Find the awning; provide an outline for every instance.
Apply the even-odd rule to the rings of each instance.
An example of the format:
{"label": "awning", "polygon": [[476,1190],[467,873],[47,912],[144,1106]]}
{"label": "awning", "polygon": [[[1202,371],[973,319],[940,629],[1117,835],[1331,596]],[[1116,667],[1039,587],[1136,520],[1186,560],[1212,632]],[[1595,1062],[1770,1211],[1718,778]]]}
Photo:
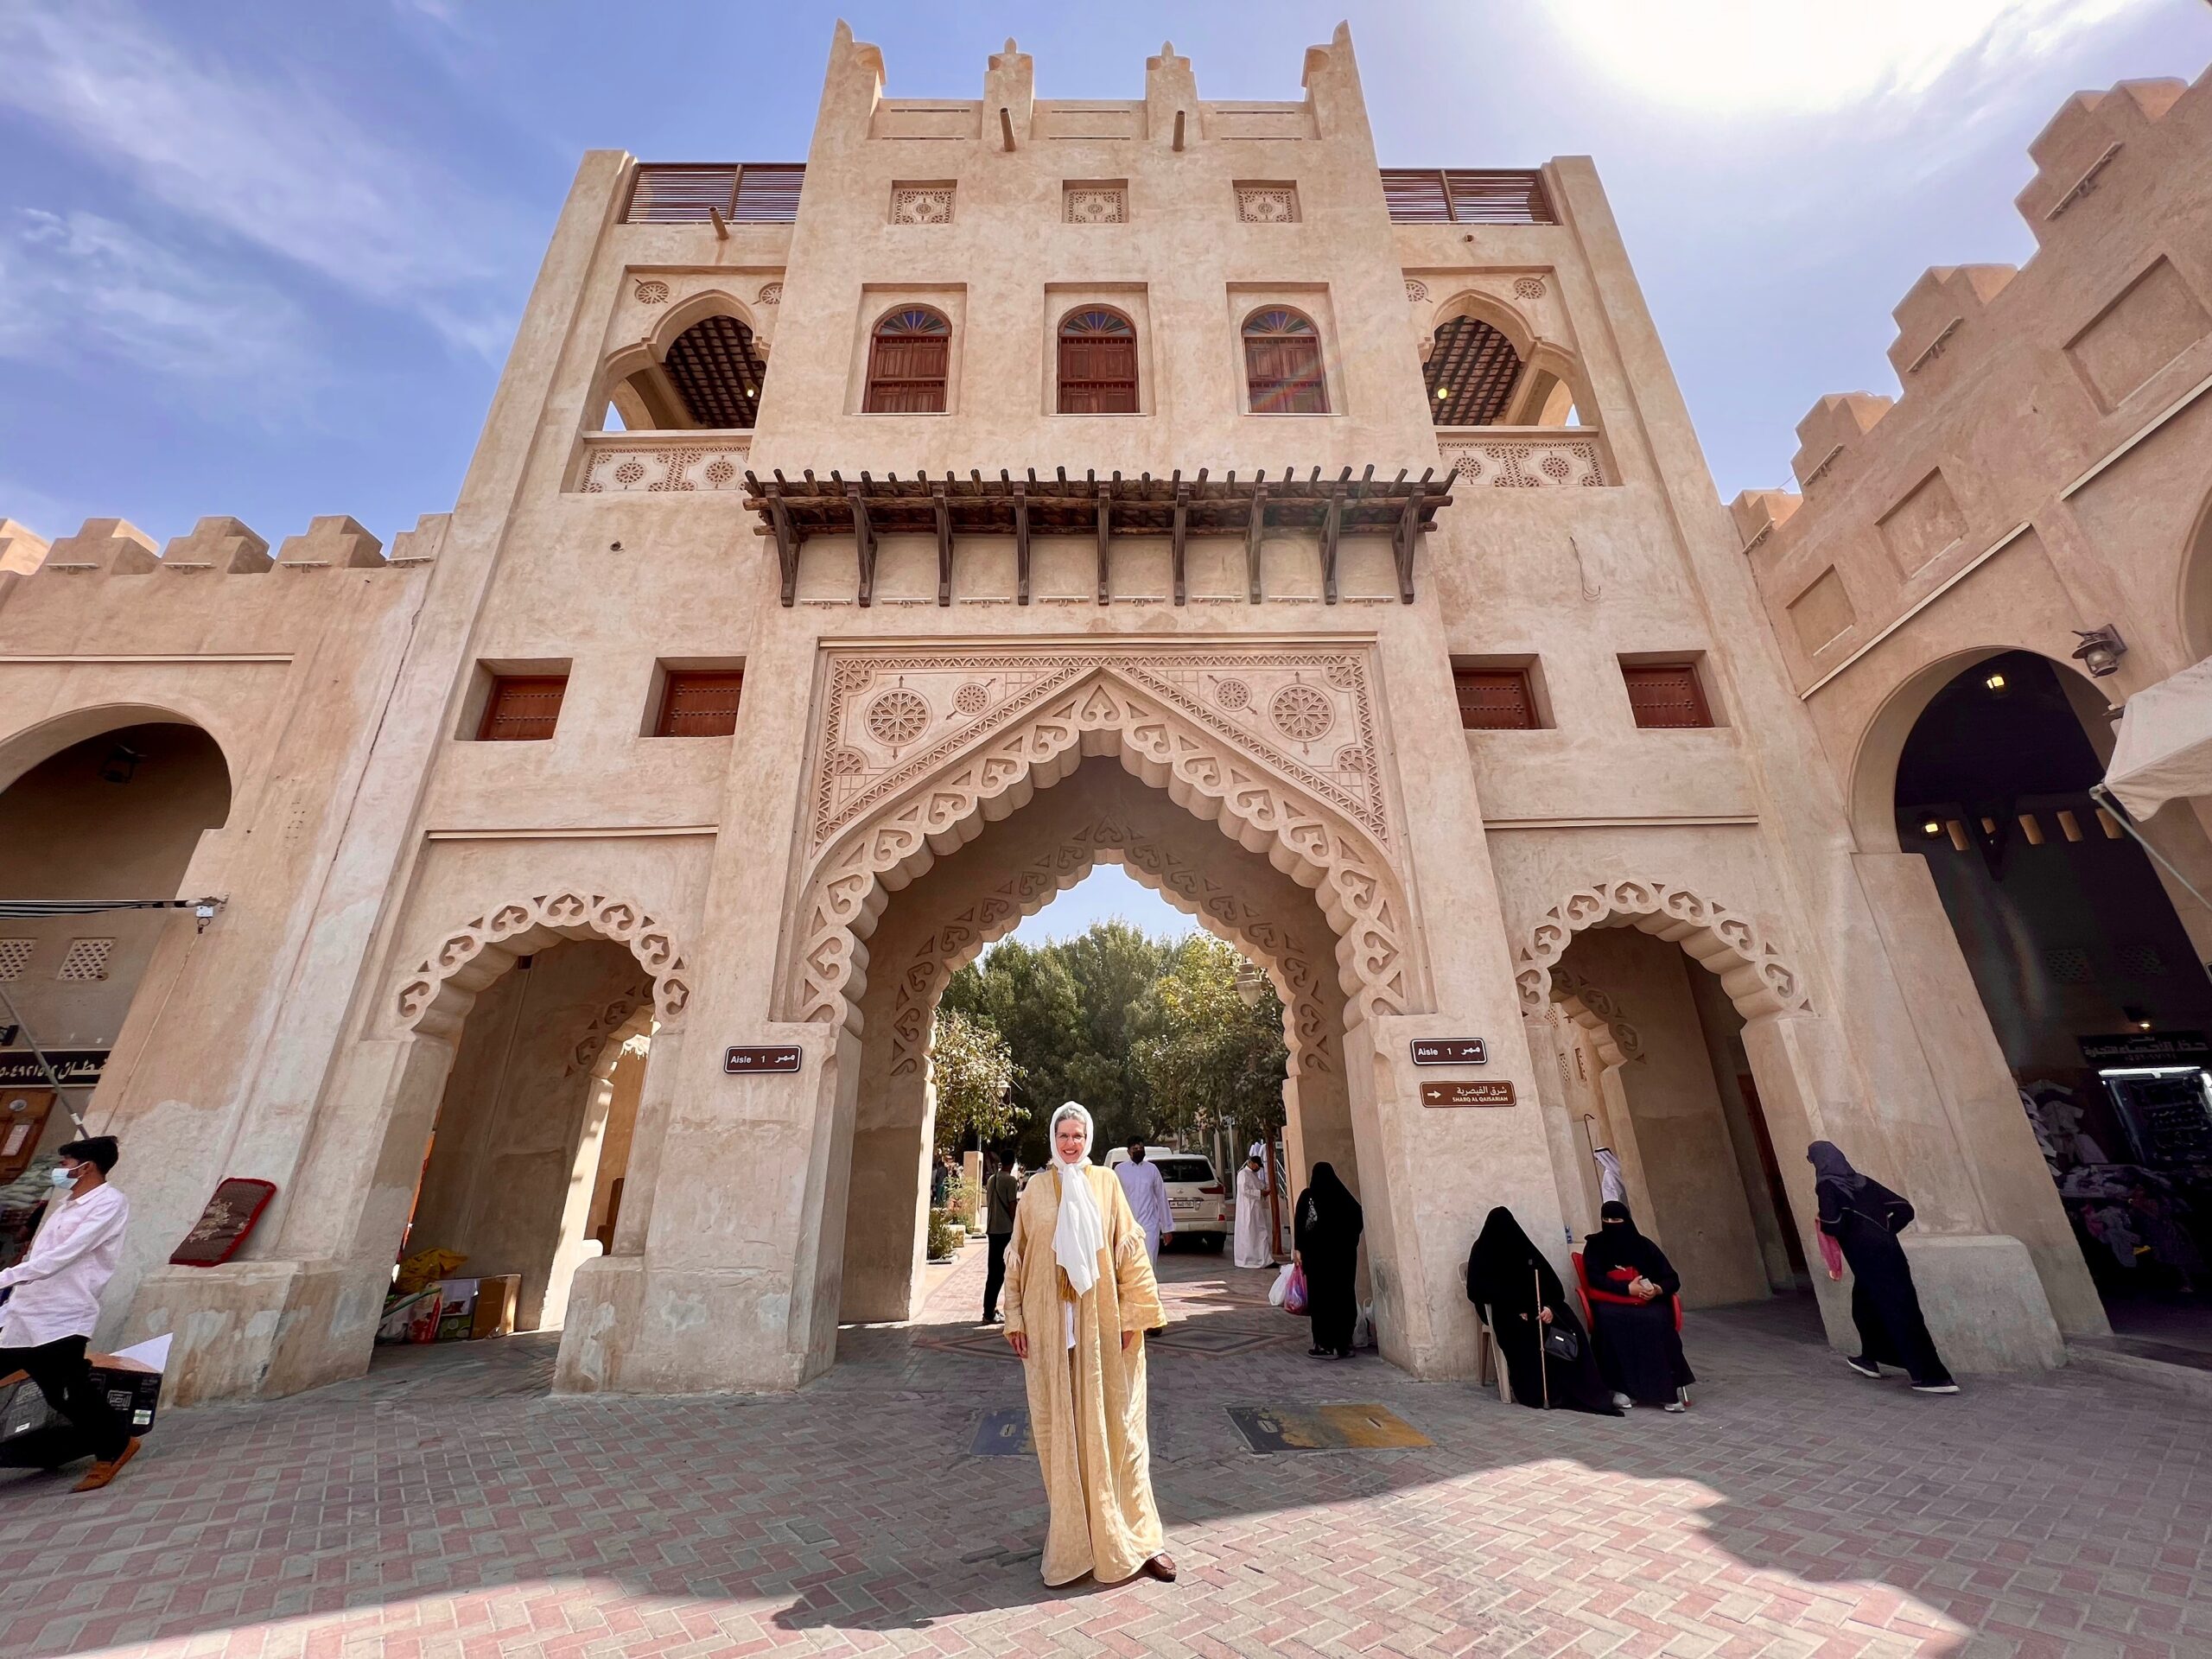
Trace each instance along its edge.
{"label": "awning", "polygon": [[2127,697],[2104,785],[2135,820],[2146,820],[2172,799],[2212,793],[2212,657]]}

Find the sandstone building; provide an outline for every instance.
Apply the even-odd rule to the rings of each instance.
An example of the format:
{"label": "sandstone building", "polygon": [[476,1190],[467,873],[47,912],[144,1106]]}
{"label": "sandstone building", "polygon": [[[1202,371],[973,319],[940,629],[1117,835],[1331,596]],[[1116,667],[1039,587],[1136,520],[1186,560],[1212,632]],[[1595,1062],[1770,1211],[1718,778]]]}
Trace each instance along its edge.
{"label": "sandstone building", "polygon": [[[0,563],[0,900],[213,896],[217,913],[43,914],[0,922],[0,976],[33,1033],[99,1069],[84,1115],[125,1138],[137,1230],[110,1310],[118,1331],[176,1332],[181,1398],[290,1391],[360,1370],[403,1239],[524,1275],[524,1322],[560,1325],[563,1389],[791,1388],[833,1363],[839,1319],[904,1318],[917,1295],[930,1136],[926,1033],[946,976],[1103,860],[1121,863],[1267,970],[1286,1005],[1293,1160],[1332,1159],[1361,1194],[1384,1351],[1423,1376],[1474,1370],[1460,1264],[1488,1207],[1509,1204],[1548,1247],[1593,1224],[1592,1147],[1615,1148],[1641,1215],[1707,1304],[1801,1288],[1812,1219],[1805,1141],[1832,1137],[1921,1205],[1911,1249],[1938,1342],[1965,1368],[2050,1364],[2105,1316],[1923,855],[1901,850],[1888,798],[1853,734],[1896,715],[1883,683],[2133,613],[2049,601],[1999,633],[1961,623],[1906,661],[1909,572],[1880,575],[1843,514],[1819,552],[1813,504],[1746,556],[1715,491],[1592,164],[1570,156],[1532,172],[1379,170],[1347,33],[1308,52],[1300,99],[1207,101],[1187,60],[1163,48],[1137,101],[1043,101],[1011,42],[974,99],[887,98],[880,54],[839,28],[805,164],[667,167],[590,154],[564,207],[458,502],[392,545],[331,518],[278,547],[222,518],[162,549],[112,519],[47,546],[10,525]],[[267,1179],[279,1192],[240,1257],[213,1269],[162,1265],[224,1176]],[[2113,407],[2064,417],[2087,454],[2137,420],[2131,347],[2095,347]],[[1912,468],[1857,423],[1823,485],[1868,502]],[[2169,332],[2208,282],[2201,210],[2145,307]],[[1799,589],[1834,582],[1844,632],[1807,643]],[[2012,512],[1949,483],[1968,543]],[[795,1048],[796,1071],[728,1071],[729,1049]],[[1418,1044],[1482,1039],[1483,1063],[1417,1064]],[[2128,666],[2202,649],[2146,629]],[[2066,279],[2101,306],[2126,285],[2113,267]],[[1961,363],[1986,327],[1980,310],[1948,336]]]}

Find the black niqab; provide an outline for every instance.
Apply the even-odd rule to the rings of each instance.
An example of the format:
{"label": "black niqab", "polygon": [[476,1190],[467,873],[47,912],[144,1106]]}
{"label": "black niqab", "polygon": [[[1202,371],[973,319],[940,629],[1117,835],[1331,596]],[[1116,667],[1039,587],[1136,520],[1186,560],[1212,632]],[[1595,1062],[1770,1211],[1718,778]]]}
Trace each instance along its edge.
{"label": "black niqab", "polygon": [[1467,1292],[1470,1301],[1503,1312],[1520,1310],[1535,1304],[1539,1283],[1542,1305],[1557,1307],[1566,1304],[1565,1291],[1554,1268],[1528,1237],[1510,1210],[1501,1205],[1491,1211],[1471,1249],[1467,1268]]}
{"label": "black niqab", "polygon": [[1585,1238],[1584,1272],[1589,1285],[1595,1289],[1621,1293],[1624,1282],[1612,1278],[1614,1269],[1625,1268],[1656,1283],[1669,1295],[1679,1291],[1681,1280],[1660,1245],[1640,1232],[1626,1204],[1610,1200],[1601,1206],[1602,1227]]}
{"label": "black niqab", "polygon": [[1327,1237],[1356,1239],[1363,1229],[1363,1212],[1361,1205],[1336,1174],[1332,1165],[1325,1161],[1313,1165],[1309,1184],[1300,1202],[1299,1223],[1303,1228]]}

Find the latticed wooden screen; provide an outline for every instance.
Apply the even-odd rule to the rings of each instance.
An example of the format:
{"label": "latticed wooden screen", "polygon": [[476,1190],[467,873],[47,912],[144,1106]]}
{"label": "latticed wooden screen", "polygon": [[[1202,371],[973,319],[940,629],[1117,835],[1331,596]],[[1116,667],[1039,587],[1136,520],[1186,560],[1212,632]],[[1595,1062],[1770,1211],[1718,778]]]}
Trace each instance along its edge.
{"label": "latticed wooden screen", "polygon": [[1439,326],[1434,334],[1434,346],[1423,370],[1433,423],[1444,426],[1494,425],[1503,418],[1523,365],[1506,336],[1487,323],[1468,317],[1453,317]]}
{"label": "latticed wooden screen", "polygon": [[1452,677],[1463,728],[1468,729],[1534,729],[1538,724],[1529,672],[1524,669],[1455,670]]}
{"label": "latticed wooden screen", "polygon": [[1384,169],[1380,173],[1389,214],[1395,222],[1449,222],[1482,224],[1548,224],[1557,222],[1540,175],[1529,170]]}
{"label": "latticed wooden screen", "polygon": [[949,368],[950,324],[940,313],[915,307],[895,314],[878,325],[871,344],[866,412],[944,412],[947,407],[946,388]]}
{"label": "latticed wooden screen", "polygon": [[1700,728],[1713,725],[1708,707],[1694,664],[1686,662],[1668,664],[1624,664],[1622,668],[1637,725],[1642,728]]}
{"label": "latticed wooden screen", "polygon": [[678,336],[670,346],[664,366],[689,412],[700,427],[710,429],[750,429],[756,425],[766,365],[757,352],[752,331],[739,319],[724,315],[706,317]]}
{"label": "latticed wooden screen", "polygon": [[1058,409],[1060,413],[1134,413],[1139,411],[1135,332],[1128,319],[1110,310],[1091,309],[1072,314],[1061,323],[1058,348]]}
{"label": "latticed wooden screen", "polygon": [[1249,410],[1255,413],[1327,413],[1328,401],[1319,337],[1309,318],[1283,308],[1258,313],[1246,322],[1243,330]]}
{"label": "latticed wooden screen", "polygon": [[670,671],[655,734],[665,736],[717,736],[733,734],[741,702],[743,679],[742,671]]}
{"label": "latticed wooden screen", "polygon": [[804,164],[727,164],[646,163],[637,167],[624,217],[630,223],[703,223],[715,214],[733,222],[791,223],[795,219],[804,173]]}
{"label": "latticed wooden screen", "polygon": [[479,734],[480,741],[529,741],[550,739],[554,734],[566,686],[566,676],[500,676],[494,679]]}

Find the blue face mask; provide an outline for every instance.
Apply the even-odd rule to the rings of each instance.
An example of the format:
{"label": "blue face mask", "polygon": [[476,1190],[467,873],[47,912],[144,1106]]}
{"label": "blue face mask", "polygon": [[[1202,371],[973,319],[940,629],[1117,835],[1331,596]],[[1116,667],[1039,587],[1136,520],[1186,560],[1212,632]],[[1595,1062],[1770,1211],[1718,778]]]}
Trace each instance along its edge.
{"label": "blue face mask", "polygon": [[54,1186],[65,1191],[73,1190],[76,1173],[73,1169],[57,1164],[49,1172],[49,1180]]}

